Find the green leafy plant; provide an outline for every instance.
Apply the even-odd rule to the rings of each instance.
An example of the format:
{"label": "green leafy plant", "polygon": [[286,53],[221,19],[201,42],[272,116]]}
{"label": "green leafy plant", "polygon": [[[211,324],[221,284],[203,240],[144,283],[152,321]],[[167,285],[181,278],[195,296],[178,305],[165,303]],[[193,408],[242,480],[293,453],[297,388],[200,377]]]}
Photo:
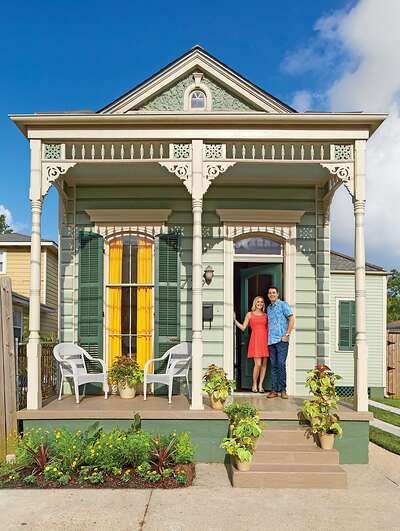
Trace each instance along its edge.
{"label": "green leafy plant", "polygon": [[262,430],[260,426],[260,420],[258,415],[252,417],[248,417],[239,419],[237,423],[233,427],[232,432],[232,436],[239,441],[243,440],[248,437],[253,438],[257,438],[261,436]]}
{"label": "green leafy plant", "polygon": [[339,397],[336,392],[335,384],[341,377],[333,372],[327,365],[318,365],[308,373],[305,384],[314,396],[309,400],[304,400],[302,408],[299,417],[305,420],[309,423],[309,433],[316,434],[333,434],[338,437],[342,437],[342,429],[339,423],[339,418],[338,414],[334,412],[338,407]]}
{"label": "green leafy plant", "polygon": [[195,452],[195,448],[192,442],[190,435],[185,432],[176,435],[175,444],[175,450],[173,454],[172,459],[175,464],[184,464],[192,462]]}
{"label": "green leafy plant", "polygon": [[256,408],[249,402],[243,402],[245,403],[237,402],[232,402],[224,407],[224,411],[228,417],[231,425],[235,424],[241,419],[245,418],[249,418],[257,416],[258,412]]}
{"label": "green leafy plant", "polygon": [[131,479],[131,471],[130,469],[126,469],[121,476],[122,481],[127,482],[129,482]]}
{"label": "green leafy plant", "polygon": [[26,476],[25,477],[23,480],[25,484],[30,485],[34,485],[36,483],[37,479],[36,475],[30,474]]}
{"label": "green leafy plant", "polygon": [[123,386],[133,387],[139,383],[142,383],[144,379],[144,374],[138,363],[132,359],[126,356],[119,356],[114,362],[109,372],[109,378],[111,383],[116,385]]}
{"label": "green leafy plant", "polygon": [[180,471],[174,474],[174,476],[176,481],[180,484],[186,484],[187,482],[187,476],[185,472],[184,471]]}
{"label": "green leafy plant", "polygon": [[236,385],[234,380],[229,380],[225,371],[221,368],[213,364],[210,364],[206,373],[204,374],[203,379],[204,382],[203,389],[206,392],[211,396],[211,395],[217,400],[226,400],[229,394],[234,390]]}
{"label": "green leafy plant", "polygon": [[123,459],[123,464],[135,468],[142,463],[150,460],[150,451],[152,442],[152,438],[150,434],[142,430],[138,430],[136,431],[128,431],[125,438],[121,446],[121,452]]}
{"label": "green leafy plant", "polygon": [[151,471],[151,466],[148,462],[144,462],[136,468],[136,471],[140,477],[145,478],[148,472]]}
{"label": "green leafy plant", "polygon": [[225,450],[227,454],[237,458],[240,462],[246,462],[250,461],[252,456],[254,452],[254,445],[253,441],[249,438],[238,440],[233,437],[229,437],[224,439],[221,446]]}

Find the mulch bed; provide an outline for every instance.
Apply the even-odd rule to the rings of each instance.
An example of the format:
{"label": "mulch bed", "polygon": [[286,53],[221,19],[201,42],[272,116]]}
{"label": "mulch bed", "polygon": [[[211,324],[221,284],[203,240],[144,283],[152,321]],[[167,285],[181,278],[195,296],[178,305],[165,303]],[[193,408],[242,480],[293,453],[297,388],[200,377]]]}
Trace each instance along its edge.
{"label": "mulch bed", "polygon": [[[185,471],[188,481],[184,484],[177,482],[173,477],[162,478],[157,482],[150,482],[133,472],[129,481],[123,481],[120,476],[116,476],[112,474],[105,474],[103,483],[93,484],[88,481],[83,482],[79,482],[77,477],[73,476],[67,485],[61,485],[57,482],[48,480],[40,475],[37,476],[35,484],[26,484],[22,479],[18,480],[11,480],[4,484],[0,485],[0,489],[71,489],[99,489],[110,488],[114,489],[118,488],[143,489],[166,489],[185,488],[191,486],[195,477],[195,464],[188,464],[178,465],[179,471]],[[18,472],[23,478],[31,473],[31,469],[24,469]]]}

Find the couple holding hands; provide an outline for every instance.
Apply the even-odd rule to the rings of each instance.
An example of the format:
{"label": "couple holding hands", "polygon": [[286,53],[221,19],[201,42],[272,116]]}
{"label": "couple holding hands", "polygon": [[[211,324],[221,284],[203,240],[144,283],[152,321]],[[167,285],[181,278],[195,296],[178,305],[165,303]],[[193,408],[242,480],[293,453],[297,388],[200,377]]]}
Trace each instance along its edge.
{"label": "couple holding hands", "polygon": [[272,389],[268,394],[266,398],[274,398],[280,395],[284,399],[288,398],[286,390],[286,362],[288,351],[290,334],[294,326],[294,317],[290,306],[279,298],[279,289],[273,286],[268,289],[268,298],[270,302],[265,312],[265,302],[262,296],[255,297],[251,310],[246,314],[243,324],[234,319],[236,326],[244,332],[249,325],[251,329],[251,334],[246,357],[254,359],[254,363],[252,383],[252,392],[264,392],[263,385],[267,367],[267,362],[269,357],[271,365]]}

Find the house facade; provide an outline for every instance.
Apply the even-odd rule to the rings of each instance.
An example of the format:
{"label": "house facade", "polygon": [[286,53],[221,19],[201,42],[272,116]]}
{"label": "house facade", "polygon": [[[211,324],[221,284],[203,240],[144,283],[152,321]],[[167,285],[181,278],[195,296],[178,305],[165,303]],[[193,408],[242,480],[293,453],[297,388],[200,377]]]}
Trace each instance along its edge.
{"label": "house facade", "polygon": [[[342,378],[338,383],[338,391],[342,396],[351,395],[353,391],[354,381],[354,371],[353,354],[356,330],[355,307],[355,290],[354,286],[355,264],[354,258],[331,250],[331,267],[330,284],[331,288],[330,307],[330,326],[331,334],[330,365]],[[386,358],[387,340],[387,272],[382,267],[366,262],[366,334],[368,345],[368,390],[370,398],[377,397],[382,398],[387,390],[387,362]]]}
{"label": "house facade", "polygon": [[30,141],[32,225],[30,317],[28,409],[40,408],[40,318],[38,289],[42,273],[40,259],[42,204],[51,185],[58,189],[60,200],[60,340],[80,343],[93,354],[104,358],[109,365],[121,353],[135,357],[141,365],[179,341],[192,341],[192,409],[203,409],[201,382],[203,371],[211,362],[224,367],[240,388],[247,389],[249,374],[245,341],[233,329],[233,315],[244,317],[255,295],[265,295],[269,285],[277,285],[295,312],[296,324],[288,356],[288,393],[303,396],[306,372],[317,363],[330,363],[332,352],[331,335],[332,319],[329,208],[336,190],[344,184],[353,199],[355,222],[355,296],[356,328],[352,361],[357,410],[368,410],[368,342],[366,334],[366,305],[364,227],[365,199],[365,150],[367,141],[386,116],[360,113],[299,113],[233,71],[197,46],[147,80],[97,112],[23,115],[10,117]]}
{"label": "house facade", "polygon": [[[16,233],[9,234],[0,234],[0,275],[5,275],[11,278],[13,294],[12,300],[13,306],[14,337],[20,342],[27,339],[29,309],[30,277],[31,237],[27,235]],[[54,241],[42,240],[41,245],[40,263],[41,267],[40,296],[40,334],[43,339],[56,339],[58,335],[58,246]]]}

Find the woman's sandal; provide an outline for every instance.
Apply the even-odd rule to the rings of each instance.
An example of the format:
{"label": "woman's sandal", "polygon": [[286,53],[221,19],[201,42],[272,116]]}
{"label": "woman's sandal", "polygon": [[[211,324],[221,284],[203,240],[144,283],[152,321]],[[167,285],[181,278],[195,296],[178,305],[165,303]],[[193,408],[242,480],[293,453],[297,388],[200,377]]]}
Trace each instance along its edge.
{"label": "woman's sandal", "polygon": [[255,390],[252,386],[252,389],[251,389],[253,393],[258,393],[258,391],[256,387]]}
{"label": "woman's sandal", "polygon": [[259,389],[258,393],[259,392],[261,394],[265,394],[265,390],[263,389]]}

